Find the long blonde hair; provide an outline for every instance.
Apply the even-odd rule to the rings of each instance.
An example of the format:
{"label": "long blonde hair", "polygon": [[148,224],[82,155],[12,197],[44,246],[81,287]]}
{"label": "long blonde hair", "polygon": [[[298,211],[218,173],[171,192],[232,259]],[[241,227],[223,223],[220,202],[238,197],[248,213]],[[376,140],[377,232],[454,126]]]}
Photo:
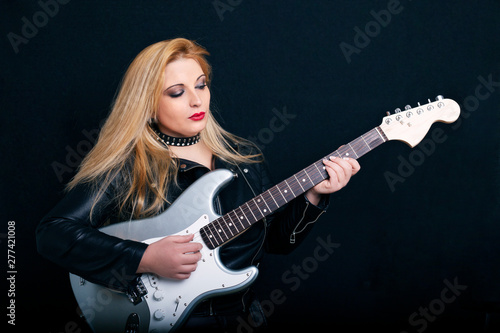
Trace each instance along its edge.
{"label": "long blonde hair", "polygon": [[[121,212],[127,207],[126,213],[135,218],[151,216],[161,211],[167,201],[168,187],[176,184],[178,168],[175,158],[165,146],[156,140],[156,136],[149,125],[150,120],[156,117],[164,78],[165,68],[169,63],[182,58],[191,58],[198,62],[207,78],[207,84],[210,83],[211,68],[205,57],[210,54],[195,42],[181,38],[157,42],[144,49],[133,61],[124,75],[119,91],[112,106],[110,114],[101,130],[96,144],[83,160],[77,173],[67,186],[68,191],[74,188],[77,184],[91,182],[98,193],[94,205],[115,177],[122,173],[120,180],[124,180],[117,191]],[[218,124],[211,112],[208,112],[208,122],[201,134],[201,139],[216,156],[230,163],[251,163],[260,161],[261,154],[241,155],[232,145],[248,145],[249,142],[226,131]]]}

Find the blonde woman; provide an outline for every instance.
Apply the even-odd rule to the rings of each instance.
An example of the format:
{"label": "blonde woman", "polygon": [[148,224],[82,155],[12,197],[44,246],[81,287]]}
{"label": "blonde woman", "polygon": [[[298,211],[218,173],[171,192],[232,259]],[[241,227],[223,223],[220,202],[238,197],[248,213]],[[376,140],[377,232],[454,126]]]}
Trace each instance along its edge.
{"label": "blonde woman", "polygon": [[[193,241],[193,235],[169,236],[151,244],[120,239],[102,233],[97,229],[106,224],[139,219],[158,214],[167,209],[183,190],[209,171],[220,168],[230,169],[238,175],[230,185],[219,193],[215,207],[220,214],[230,211],[272,186],[261,153],[249,142],[222,129],[210,111],[210,67],[206,60],[208,52],[195,42],[180,38],[156,43],[143,50],[135,59],[126,72],[108,118],[103,126],[96,144],[83,161],[76,175],[67,186],[67,193],[63,200],[44,217],[37,230],[38,251],[45,257],[92,282],[122,291],[133,289],[138,275],[146,272],[173,279],[188,279],[200,260],[201,243]],[[355,159],[337,159],[323,161],[329,177],[289,203],[265,221],[256,223],[251,228],[222,247],[220,251],[221,260],[228,268],[237,269],[259,264],[264,253],[288,253],[300,244],[312,224],[326,208],[329,194],[341,189],[360,168]],[[227,329],[236,325],[236,319],[258,303],[252,301],[252,293],[247,290],[236,294],[219,297],[202,302],[193,312],[185,327],[216,327]],[[299,224],[304,231],[296,234],[294,243],[289,240]],[[116,272],[121,272],[121,278],[116,279]]]}

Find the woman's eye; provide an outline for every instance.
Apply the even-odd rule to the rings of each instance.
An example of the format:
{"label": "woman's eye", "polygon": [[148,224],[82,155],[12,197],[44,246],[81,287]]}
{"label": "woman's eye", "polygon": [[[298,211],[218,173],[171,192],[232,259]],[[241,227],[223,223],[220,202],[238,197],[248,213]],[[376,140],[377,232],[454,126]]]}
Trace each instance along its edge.
{"label": "woman's eye", "polygon": [[185,92],[182,89],[181,91],[170,93],[169,96],[174,98],[179,97]]}
{"label": "woman's eye", "polygon": [[205,83],[199,85],[195,88],[202,89],[203,89],[208,85]]}

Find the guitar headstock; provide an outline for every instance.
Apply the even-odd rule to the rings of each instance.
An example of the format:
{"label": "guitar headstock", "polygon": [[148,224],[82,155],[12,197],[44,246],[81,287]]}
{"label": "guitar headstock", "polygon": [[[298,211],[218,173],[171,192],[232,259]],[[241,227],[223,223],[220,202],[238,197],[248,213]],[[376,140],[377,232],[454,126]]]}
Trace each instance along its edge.
{"label": "guitar headstock", "polygon": [[413,147],[422,141],[433,123],[438,122],[451,123],[457,120],[460,114],[460,106],[454,100],[446,99],[439,95],[433,103],[429,99],[429,103],[424,105],[419,105],[412,109],[409,105],[403,110],[397,109],[395,114],[384,117],[381,125],[379,126],[385,134],[388,140],[397,140],[402,141]]}

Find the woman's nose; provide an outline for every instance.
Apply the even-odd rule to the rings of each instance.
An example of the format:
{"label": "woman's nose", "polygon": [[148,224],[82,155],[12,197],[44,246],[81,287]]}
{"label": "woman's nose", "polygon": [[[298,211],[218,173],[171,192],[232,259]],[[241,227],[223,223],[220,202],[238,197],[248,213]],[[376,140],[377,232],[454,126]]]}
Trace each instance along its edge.
{"label": "woman's nose", "polygon": [[201,105],[202,101],[200,97],[196,91],[192,91],[190,95],[190,106],[195,107],[199,107]]}

